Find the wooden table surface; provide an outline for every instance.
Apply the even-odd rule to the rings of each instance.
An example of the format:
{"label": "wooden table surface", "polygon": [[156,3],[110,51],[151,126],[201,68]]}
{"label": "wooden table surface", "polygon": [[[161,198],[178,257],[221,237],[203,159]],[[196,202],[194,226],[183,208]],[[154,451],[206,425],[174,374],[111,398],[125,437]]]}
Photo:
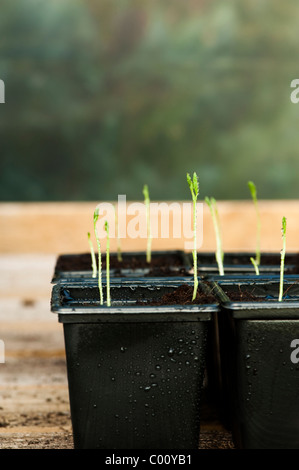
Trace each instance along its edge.
{"label": "wooden table surface", "polygon": [[[78,203],[0,203],[0,339],[5,344],[5,364],[0,363],[0,449],[20,449],[24,448],[41,449],[69,449],[73,448],[62,325],[58,323],[56,316],[50,310],[51,280],[57,254],[63,253],[78,253],[88,251],[87,232],[92,230],[93,212],[97,203],[84,202]],[[218,207],[222,229],[224,251],[254,251],[256,244],[256,214],[251,200],[245,201],[219,201]],[[287,217],[287,251],[298,251],[299,214],[299,200],[289,201],[260,201],[259,206],[262,226],[261,235],[261,249],[268,252],[273,251],[279,253],[281,248],[281,216]],[[223,427],[214,410],[204,405],[199,448],[205,449],[233,449],[231,434]],[[205,205],[202,218],[203,240],[202,251],[215,251],[215,235],[209,211]],[[152,241],[154,250],[183,248],[184,239],[176,239],[171,237]],[[121,242],[124,251],[145,250],[147,241],[127,238]],[[179,206],[170,217],[170,222],[181,223]],[[115,239],[110,249],[115,249]]]}
{"label": "wooden table surface", "polygon": [[[50,312],[51,278],[56,257],[55,255],[6,255],[0,255],[0,270],[2,274],[0,280],[0,339],[5,343],[5,363],[0,363],[0,449],[72,449],[73,447],[62,325],[58,323],[56,315]],[[214,411],[205,406],[203,412],[202,431],[199,448],[208,449],[232,449],[233,445],[230,433],[225,430]]]}

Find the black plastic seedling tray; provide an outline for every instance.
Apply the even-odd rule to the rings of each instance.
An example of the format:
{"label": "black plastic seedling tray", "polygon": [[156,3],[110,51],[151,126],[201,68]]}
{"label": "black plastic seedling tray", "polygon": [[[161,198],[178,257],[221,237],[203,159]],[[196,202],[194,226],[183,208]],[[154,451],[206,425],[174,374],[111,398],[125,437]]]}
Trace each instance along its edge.
{"label": "black plastic seedling tray", "polygon": [[[279,283],[276,278],[246,281],[242,280],[234,282],[224,280],[217,283],[222,292],[219,298],[222,303],[221,310],[218,316],[219,324],[220,350],[223,402],[226,422],[233,432],[233,437],[237,447],[249,449],[258,448],[267,449],[299,449],[299,362],[292,362],[291,356],[294,352],[293,341],[299,338],[299,280],[284,282],[285,295],[283,302],[278,302]],[[249,293],[248,299],[245,298],[245,292]],[[251,299],[251,294],[257,297]],[[239,293],[241,297],[237,301]]]}
{"label": "black plastic seedling tray", "polygon": [[[235,252],[237,253],[224,253],[224,276],[237,276],[242,275],[247,276],[256,275],[254,267],[250,260],[250,257],[255,258],[255,253]],[[198,253],[198,272],[201,276],[215,279],[219,274],[218,266],[216,262],[215,253]],[[265,275],[272,275],[274,274],[279,275],[280,271],[280,253],[269,253],[261,253],[261,263],[259,267],[260,274]],[[295,253],[287,253],[285,259],[285,275],[292,275],[299,274],[299,254]],[[190,264],[192,260],[192,255],[189,253]]]}
{"label": "black plastic seedling tray", "polygon": [[52,311],[58,314],[59,321],[63,324],[65,341],[71,412],[75,448],[130,449],[196,449],[199,445],[201,397],[206,360],[207,345],[211,331],[212,318],[218,307],[217,302],[200,305],[170,305],[150,306],[139,303],[156,299],[165,293],[172,293],[179,284],[137,284],[127,283],[113,284],[111,288],[112,307],[100,306],[97,285],[76,283],[72,285],[60,283],[52,287]]}
{"label": "black plastic seedling tray", "polygon": [[[179,249],[172,251],[153,251],[152,256],[153,262],[147,266],[145,253],[141,252],[126,252],[122,254],[123,262],[117,262],[117,253],[111,253],[110,266],[110,276],[119,278],[124,277],[136,278],[151,277],[162,277],[177,276],[179,277],[188,276],[191,268],[188,255]],[[87,253],[79,254],[65,254],[58,257],[54,270],[52,283],[68,280],[71,281],[76,280],[83,281],[92,279],[91,255]],[[105,261],[105,254],[102,255],[103,271],[103,276],[106,276]]]}

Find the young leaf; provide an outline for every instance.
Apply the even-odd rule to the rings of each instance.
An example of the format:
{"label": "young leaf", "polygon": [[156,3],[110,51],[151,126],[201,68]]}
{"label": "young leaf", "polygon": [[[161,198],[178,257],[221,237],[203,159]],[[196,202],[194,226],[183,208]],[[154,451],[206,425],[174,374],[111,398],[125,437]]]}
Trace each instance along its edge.
{"label": "young leaf", "polygon": [[146,183],[143,188],[143,192],[144,198],[146,203],[150,201],[149,194],[148,186]]}
{"label": "young leaf", "polygon": [[189,186],[191,193],[193,202],[196,201],[199,193],[199,186],[197,174],[194,171],[193,176],[192,180],[191,177],[189,173],[187,173],[187,182]]}
{"label": "young leaf", "polygon": [[248,181],[248,186],[252,196],[254,202],[256,203],[257,201],[257,193],[255,184],[251,181]]}
{"label": "young leaf", "polygon": [[194,171],[193,176],[193,189],[196,197],[196,199],[199,193],[199,187],[197,174]]}
{"label": "young leaf", "polygon": [[95,225],[98,219],[99,215],[99,208],[97,207],[94,212],[94,218],[93,216],[94,225]]}

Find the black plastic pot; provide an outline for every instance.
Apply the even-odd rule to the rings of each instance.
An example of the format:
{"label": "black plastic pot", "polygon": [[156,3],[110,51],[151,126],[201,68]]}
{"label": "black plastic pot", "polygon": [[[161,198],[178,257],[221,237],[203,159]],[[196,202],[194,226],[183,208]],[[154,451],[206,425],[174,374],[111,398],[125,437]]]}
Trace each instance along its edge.
{"label": "black plastic pot", "polygon": [[[191,267],[189,258],[187,254],[180,250],[174,251],[152,251],[152,263],[147,266],[146,259],[146,254],[143,252],[128,252],[122,253],[123,262],[117,262],[117,253],[111,253],[110,264],[110,273],[111,277],[121,277],[140,278],[149,277],[190,276],[189,272]],[[58,257],[55,267],[52,283],[68,280],[72,281],[77,280],[81,281],[92,280],[92,276],[91,257],[90,253],[82,253],[80,254],[65,254]],[[103,270],[102,271],[104,277],[106,273],[105,264],[105,254],[102,255]]]}
{"label": "black plastic pot", "polygon": [[146,285],[127,283],[113,284],[111,288],[112,307],[100,306],[97,285],[81,285],[77,282],[72,285],[60,283],[53,287],[51,304],[53,312],[57,313],[64,330],[71,413],[75,448],[130,449],[197,449],[199,444],[201,396],[205,366],[207,345],[213,315],[218,309],[218,304],[160,306],[136,305],[140,301],[150,301],[167,292],[172,292],[178,287],[176,283]]}
{"label": "black plastic pot", "polygon": [[[223,400],[223,406],[226,411],[226,422],[231,428],[236,447],[246,449],[299,449],[299,366],[291,361],[292,341],[299,337],[299,282],[285,282],[284,287],[287,292],[285,300],[278,302],[279,283],[274,279],[231,282],[227,280],[219,282],[222,302],[221,311],[218,316],[219,322],[220,350]],[[247,291],[251,292],[258,299],[236,301],[236,294]],[[223,296],[224,292],[228,299]]]}

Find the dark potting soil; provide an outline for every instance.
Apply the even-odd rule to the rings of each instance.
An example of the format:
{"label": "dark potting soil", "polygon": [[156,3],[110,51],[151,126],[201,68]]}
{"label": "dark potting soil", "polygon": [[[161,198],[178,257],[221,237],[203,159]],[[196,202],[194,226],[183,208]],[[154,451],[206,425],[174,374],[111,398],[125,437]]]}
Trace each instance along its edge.
{"label": "dark potting soil", "polygon": [[[189,275],[188,271],[183,267],[179,267],[176,269],[171,268],[168,266],[161,266],[159,267],[155,267],[151,268],[149,272],[143,277],[167,277],[176,276],[185,277]],[[116,271],[116,275],[118,274]]]}
{"label": "dark potting soil", "polygon": [[[164,294],[159,297],[159,292],[156,293],[157,298],[153,300],[136,300],[135,306],[151,306],[176,305],[209,304],[217,302],[214,296],[198,289],[196,299],[192,302],[193,292],[193,285],[180,285],[169,293]],[[71,301],[74,305],[78,302],[82,306],[90,307],[91,304],[95,305],[100,301],[97,288],[95,293],[94,289],[89,289],[85,292],[85,296],[90,296],[90,299],[85,297],[82,299],[73,296],[67,289],[63,289],[60,295],[60,301],[61,305],[67,304]],[[111,304],[113,307],[113,294],[111,297]]]}
{"label": "dark potting soil", "polygon": [[230,301],[235,302],[260,302],[265,301],[265,298],[254,295],[253,292],[245,291],[241,291],[241,290],[238,292],[230,292],[228,295]]}
{"label": "dark potting soil", "polygon": [[189,285],[181,285],[170,293],[165,294],[159,299],[151,301],[146,302],[142,301],[137,302],[137,305],[159,306],[166,305],[186,305],[207,304],[216,303],[215,298],[211,295],[207,294],[203,292],[198,289],[196,297],[194,301],[192,301],[193,293],[193,286]]}
{"label": "dark potting soil", "polygon": [[[250,255],[239,253],[234,254],[230,254],[229,259],[230,260],[226,259],[226,255],[224,253],[224,264],[228,262],[234,265],[239,264],[243,265],[244,264],[251,264]],[[270,253],[264,253],[266,254],[261,253],[261,260],[260,265],[280,265],[280,254]],[[287,264],[291,264],[293,265],[297,264],[299,266],[299,253],[287,253],[285,260]]]}
{"label": "dark potting soil", "polygon": [[[187,275],[186,270],[182,265],[182,260],[180,256],[175,254],[152,255],[152,259],[150,264],[146,262],[146,255],[139,257],[133,255],[133,256],[124,257],[123,261],[118,261],[116,253],[110,256],[110,269],[114,269],[114,276],[121,275],[121,269],[130,269],[134,270],[141,269],[150,269],[149,273],[146,276],[156,275],[154,276],[173,276],[177,275],[182,276]],[[90,253],[83,253],[85,254],[69,255],[60,255],[57,260],[55,270],[56,272],[63,271],[68,272],[72,271],[76,272],[81,271],[88,271],[92,270],[91,259]],[[102,257],[102,269],[106,269],[106,257],[104,253]]]}
{"label": "dark potting soil", "polygon": [[[278,299],[278,295],[279,293],[277,291],[277,295],[270,294],[260,295],[256,295],[254,292],[254,286],[251,290],[243,288],[240,286],[238,290],[236,291],[227,292],[226,294],[231,302],[260,302],[277,301]],[[283,299],[286,300],[293,298],[288,296],[288,292],[289,288],[284,291],[283,295]]]}
{"label": "dark potting soil", "polygon": [[[299,253],[287,253],[285,260],[285,274],[299,274]],[[224,254],[224,264],[237,265],[251,265],[251,262],[249,256],[241,254],[236,253],[236,256],[231,255],[228,264]],[[270,254],[265,254],[261,253],[261,259],[260,266],[280,266],[280,255]]]}

